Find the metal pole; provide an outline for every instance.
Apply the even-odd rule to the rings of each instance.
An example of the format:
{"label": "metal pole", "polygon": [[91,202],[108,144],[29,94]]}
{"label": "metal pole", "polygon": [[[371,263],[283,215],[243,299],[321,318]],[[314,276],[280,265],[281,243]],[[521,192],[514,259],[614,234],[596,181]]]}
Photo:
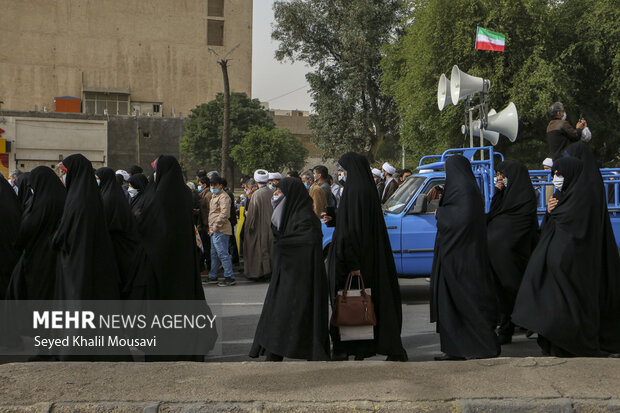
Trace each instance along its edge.
{"label": "metal pole", "polygon": [[474,147],[473,132],[472,123],[473,125],[473,117],[472,108],[470,108],[469,111],[469,123],[468,128],[469,126],[470,142],[470,147],[472,148]]}
{"label": "metal pole", "polygon": [[402,148],[402,169],[405,169],[406,167],[406,156],[405,147],[403,143]]}
{"label": "metal pole", "polygon": [[[483,130],[481,127],[480,132],[480,147],[483,147],[484,145]],[[481,160],[484,160],[484,153],[485,152],[481,151]]]}

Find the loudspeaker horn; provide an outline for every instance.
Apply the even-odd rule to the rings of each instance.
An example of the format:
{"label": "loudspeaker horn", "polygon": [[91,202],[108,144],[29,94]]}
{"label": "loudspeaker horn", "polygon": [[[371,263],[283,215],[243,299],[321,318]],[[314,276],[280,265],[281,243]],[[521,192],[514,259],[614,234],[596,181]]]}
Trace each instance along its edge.
{"label": "loudspeaker horn", "polygon": [[[483,130],[483,138],[487,140],[494,146],[499,142],[500,133],[488,130]],[[481,121],[477,120],[472,123],[473,135],[479,137],[480,135],[480,131]],[[496,113],[495,109],[491,109],[488,113],[488,116],[495,115]]]}
{"label": "loudspeaker horn", "polygon": [[439,110],[441,111],[447,107],[448,105],[452,103],[451,99],[450,86],[450,80],[443,73],[439,80],[437,95],[437,101]]}
{"label": "loudspeaker horn", "polygon": [[484,89],[484,84],[485,80],[482,78],[469,75],[459,69],[457,65],[454,65],[452,69],[450,87],[452,104],[457,105],[459,101],[463,100],[468,96],[481,91]]}
{"label": "loudspeaker horn", "polygon": [[507,137],[512,143],[516,140],[518,132],[518,114],[517,109],[514,103],[510,102],[508,106],[500,112],[492,115],[489,113],[487,127],[485,131],[485,136],[488,131],[497,132]]}

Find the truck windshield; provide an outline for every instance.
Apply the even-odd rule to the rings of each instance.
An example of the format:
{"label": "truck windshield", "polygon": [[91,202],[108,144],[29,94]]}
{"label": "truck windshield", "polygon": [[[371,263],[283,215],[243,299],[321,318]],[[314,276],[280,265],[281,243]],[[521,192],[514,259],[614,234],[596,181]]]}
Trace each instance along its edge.
{"label": "truck windshield", "polygon": [[408,178],[386,202],[383,206],[383,210],[388,213],[395,214],[401,213],[414,195],[424,183],[427,177],[417,176],[413,176]]}

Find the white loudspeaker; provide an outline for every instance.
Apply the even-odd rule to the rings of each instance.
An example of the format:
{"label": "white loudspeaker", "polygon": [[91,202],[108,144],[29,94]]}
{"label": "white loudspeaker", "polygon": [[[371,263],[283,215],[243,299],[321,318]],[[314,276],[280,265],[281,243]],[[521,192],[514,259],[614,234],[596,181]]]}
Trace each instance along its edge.
{"label": "white loudspeaker", "polygon": [[454,65],[452,69],[450,86],[451,98],[453,104],[457,106],[459,101],[464,99],[468,96],[481,91],[484,89],[484,84],[485,80],[482,78],[469,75],[459,69],[457,65]]}
{"label": "white loudspeaker", "polygon": [[451,103],[452,103],[451,99],[450,86],[450,80],[443,74],[442,74],[439,81],[437,95],[437,102],[439,110],[441,111],[447,107]]}
{"label": "white loudspeaker", "polygon": [[510,102],[508,106],[498,113],[491,115],[489,112],[487,127],[485,131],[485,138],[488,131],[497,132],[507,137],[512,143],[516,140],[518,132],[518,114],[517,109],[514,103]]}
{"label": "white loudspeaker", "polygon": [[[491,131],[487,130],[483,130],[483,138],[487,140],[494,146],[498,143],[500,135],[498,132]],[[480,132],[481,120],[476,120],[472,122],[472,130],[474,136],[480,136]],[[491,109],[488,113],[488,116],[495,115],[496,113],[495,109]]]}

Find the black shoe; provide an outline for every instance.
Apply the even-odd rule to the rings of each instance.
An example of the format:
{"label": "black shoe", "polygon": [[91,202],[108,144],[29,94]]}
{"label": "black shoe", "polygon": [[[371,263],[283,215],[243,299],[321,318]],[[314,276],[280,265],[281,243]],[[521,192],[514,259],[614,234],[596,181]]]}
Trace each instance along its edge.
{"label": "black shoe", "polygon": [[386,361],[407,362],[405,361],[408,361],[408,357],[405,353],[404,355],[393,355],[387,356]]}
{"label": "black shoe", "polygon": [[607,356],[610,358],[620,358],[620,353],[612,353]]}
{"label": "black shoe", "polygon": [[365,357],[356,355],[355,357],[354,355],[354,360],[357,361],[362,361],[365,359],[363,358]]}
{"label": "black shoe", "polygon": [[348,355],[345,353],[332,353],[331,361],[347,361],[348,359]]}
{"label": "black shoe", "polygon": [[498,337],[498,341],[500,345],[511,344],[512,342],[512,336],[510,335],[499,334]]}
{"label": "black shoe", "polygon": [[207,281],[208,284],[218,284],[218,280],[217,278],[211,279],[213,278],[209,278]]}
{"label": "black shoe", "polygon": [[447,354],[443,354],[443,355],[434,357],[434,360],[439,361],[462,361],[466,359],[464,357],[454,356]]}
{"label": "black shoe", "polygon": [[225,278],[224,281],[218,283],[218,286],[222,287],[226,287],[235,285],[236,283],[235,279],[231,277],[227,278]]}

